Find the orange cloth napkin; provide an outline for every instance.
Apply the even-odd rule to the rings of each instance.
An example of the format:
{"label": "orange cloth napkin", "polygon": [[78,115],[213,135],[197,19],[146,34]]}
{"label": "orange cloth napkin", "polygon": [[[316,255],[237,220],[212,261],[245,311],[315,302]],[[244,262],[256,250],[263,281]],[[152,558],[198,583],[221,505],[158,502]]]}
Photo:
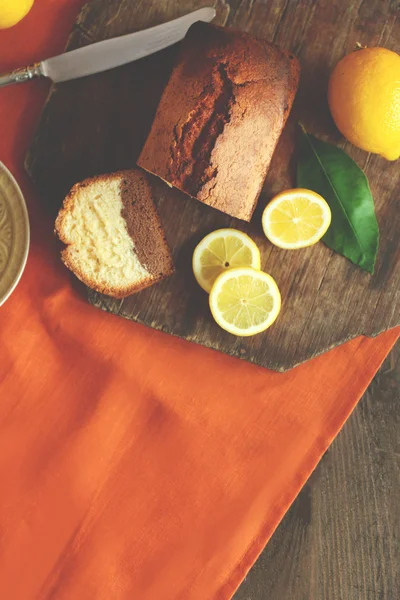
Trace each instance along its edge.
{"label": "orange cloth napkin", "polygon": [[[230,598],[363,392],[399,334],[395,329],[374,340],[359,338],[285,374],[274,373],[114,317],[91,308],[74,288],[56,253],[51,224],[23,171],[23,159],[49,86],[43,81],[0,90],[0,157],[21,183],[27,198],[32,224],[32,244],[27,268],[16,291],[0,311],[0,526],[1,530],[0,597],[9,600],[133,600],[225,600]],[[82,0],[37,0],[30,14],[16,27],[0,33],[0,70],[5,70],[61,51]]]}

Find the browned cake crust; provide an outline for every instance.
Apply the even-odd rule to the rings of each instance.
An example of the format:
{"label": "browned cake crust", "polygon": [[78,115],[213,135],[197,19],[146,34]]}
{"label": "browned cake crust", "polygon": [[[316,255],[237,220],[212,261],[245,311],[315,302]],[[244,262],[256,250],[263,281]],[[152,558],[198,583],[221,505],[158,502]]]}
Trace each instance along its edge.
{"label": "browned cake crust", "polygon": [[137,169],[118,172],[122,177],[120,188],[121,197],[124,207],[122,215],[126,222],[129,235],[134,241],[136,252],[141,263],[150,273],[153,278],[153,282],[158,281],[170,275],[175,271],[171,255],[160,219],[152,198],[152,189],[146,173]]}
{"label": "browned cake crust", "polygon": [[183,43],[179,58],[162,97],[149,135],[138,161],[139,165],[195,198],[234,217],[249,221],[253,213],[276,145],[291,108],[298,85],[300,69],[297,59],[268,42],[256,40],[243,33],[200,22],[191,27]]}
{"label": "browned cake crust", "polygon": [[141,263],[148,271],[149,275],[134,285],[127,287],[108,287],[95,280],[82,270],[78,270],[69,259],[66,247],[61,253],[61,257],[64,263],[85,285],[98,292],[117,298],[123,298],[144,289],[169,276],[175,271],[171,255],[160,219],[152,198],[152,189],[145,172],[135,169],[106,174],[86,179],[74,185],[64,200],[63,204],[55,223],[55,232],[61,241],[68,246],[70,242],[65,236],[63,225],[65,215],[74,210],[75,199],[82,188],[89,187],[100,180],[106,182],[117,177],[120,181],[120,193],[124,208],[121,213],[125,220],[129,234],[133,240],[136,253]]}

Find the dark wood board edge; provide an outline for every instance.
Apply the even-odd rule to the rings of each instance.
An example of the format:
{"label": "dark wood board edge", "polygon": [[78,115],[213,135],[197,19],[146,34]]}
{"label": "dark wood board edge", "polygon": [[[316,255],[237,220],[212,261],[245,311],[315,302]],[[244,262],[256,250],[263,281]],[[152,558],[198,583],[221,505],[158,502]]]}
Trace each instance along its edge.
{"label": "dark wood board edge", "polygon": [[[234,348],[231,350],[225,348],[221,350],[205,340],[200,341],[190,334],[185,336],[181,335],[166,329],[154,322],[151,328],[152,329],[188,342],[200,345],[216,352],[221,352],[229,356],[240,359],[255,365],[282,373],[286,372],[303,364],[329,351],[358,337],[363,337],[374,338],[388,330],[384,328],[380,331],[374,334],[360,333],[354,334],[352,333],[342,338],[340,342],[336,342],[313,354],[304,360],[296,362],[289,362],[282,364],[282,360],[278,363],[270,361],[263,362],[256,356],[249,354],[242,354]],[[108,298],[88,288],[87,289],[88,302],[96,308],[113,315],[117,316],[146,327],[150,327],[147,323],[139,317],[133,318],[131,314],[127,314],[123,309],[123,300],[118,299]]]}
{"label": "dark wood board edge", "polygon": [[[47,107],[53,95],[57,90],[57,85],[52,82],[43,106],[41,114],[31,143],[25,156],[24,165],[25,170],[33,182],[35,184],[35,149],[40,137],[41,127],[47,118]],[[84,12],[90,4],[90,0],[82,8],[72,29],[65,46],[65,51],[71,50],[79,46],[83,46],[82,39],[85,38],[88,45],[95,41],[92,37],[79,23],[82,19]]]}

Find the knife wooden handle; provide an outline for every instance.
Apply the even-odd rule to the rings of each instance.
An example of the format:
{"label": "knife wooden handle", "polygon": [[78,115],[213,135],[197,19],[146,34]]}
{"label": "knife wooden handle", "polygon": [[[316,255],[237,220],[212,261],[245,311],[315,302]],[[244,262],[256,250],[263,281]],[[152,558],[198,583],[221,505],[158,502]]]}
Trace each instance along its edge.
{"label": "knife wooden handle", "polygon": [[40,63],[35,63],[29,66],[16,69],[9,73],[0,74],[0,88],[11,84],[20,83],[33,79],[34,77],[38,77],[43,76],[42,68]]}

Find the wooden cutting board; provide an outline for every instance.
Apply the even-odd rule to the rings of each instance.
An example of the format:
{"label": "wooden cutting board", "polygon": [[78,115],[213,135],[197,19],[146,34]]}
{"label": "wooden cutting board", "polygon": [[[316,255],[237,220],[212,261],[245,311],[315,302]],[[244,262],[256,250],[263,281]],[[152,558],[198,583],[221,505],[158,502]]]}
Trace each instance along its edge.
{"label": "wooden cutting board", "polygon": [[[370,46],[379,45],[396,50],[395,43],[400,41],[400,28],[396,20],[396,3],[385,0],[326,1],[300,0],[247,0],[227,2],[221,0],[216,3],[219,23],[248,31],[255,36],[275,42],[298,56],[302,66],[302,79],[294,109],[277,148],[252,224],[235,220],[174,190],[154,178],[154,188],[159,209],[176,265],[176,274],[164,282],[124,300],[114,300],[89,290],[88,299],[94,306],[163,331],[276,370],[285,370],[360,334],[373,336],[399,323],[400,256],[399,251],[399,162],[390,163],[375,155],[370,155],[345,143],[330,118],[326,100],[326,89],[330,70],[341,57],[355,48],[357,42]],[[27,157],[26,166],[49,208],[55,212],[71,185],[87,176],[133,166],[140,152],[177,52],[176,47],[108,72],[55,86],[51,90],[31,149]],[[372,277],[320,243],[305,250],[284,251],[272,246],[262,234],[260,219],[263,208],[275,193],[294,185],[297,126],[298,121],[319,138],[341,145],[367,173],[375,200],[381,236],[376,272]],[[197,286],[191,271],[191,258],[194,247],[203,236],[214,229],[233,226],[247,232],[261,248],[263,269],[272,274],[281,289],[283,305],[280,317],[268,331],[252,338],[238,339],[223,331],[212,321],[205,293]],[[132,32],[172,19],[213,2],[184,0],[92,0],[81,11],[68,43],[69,50],[104,39]]]}

